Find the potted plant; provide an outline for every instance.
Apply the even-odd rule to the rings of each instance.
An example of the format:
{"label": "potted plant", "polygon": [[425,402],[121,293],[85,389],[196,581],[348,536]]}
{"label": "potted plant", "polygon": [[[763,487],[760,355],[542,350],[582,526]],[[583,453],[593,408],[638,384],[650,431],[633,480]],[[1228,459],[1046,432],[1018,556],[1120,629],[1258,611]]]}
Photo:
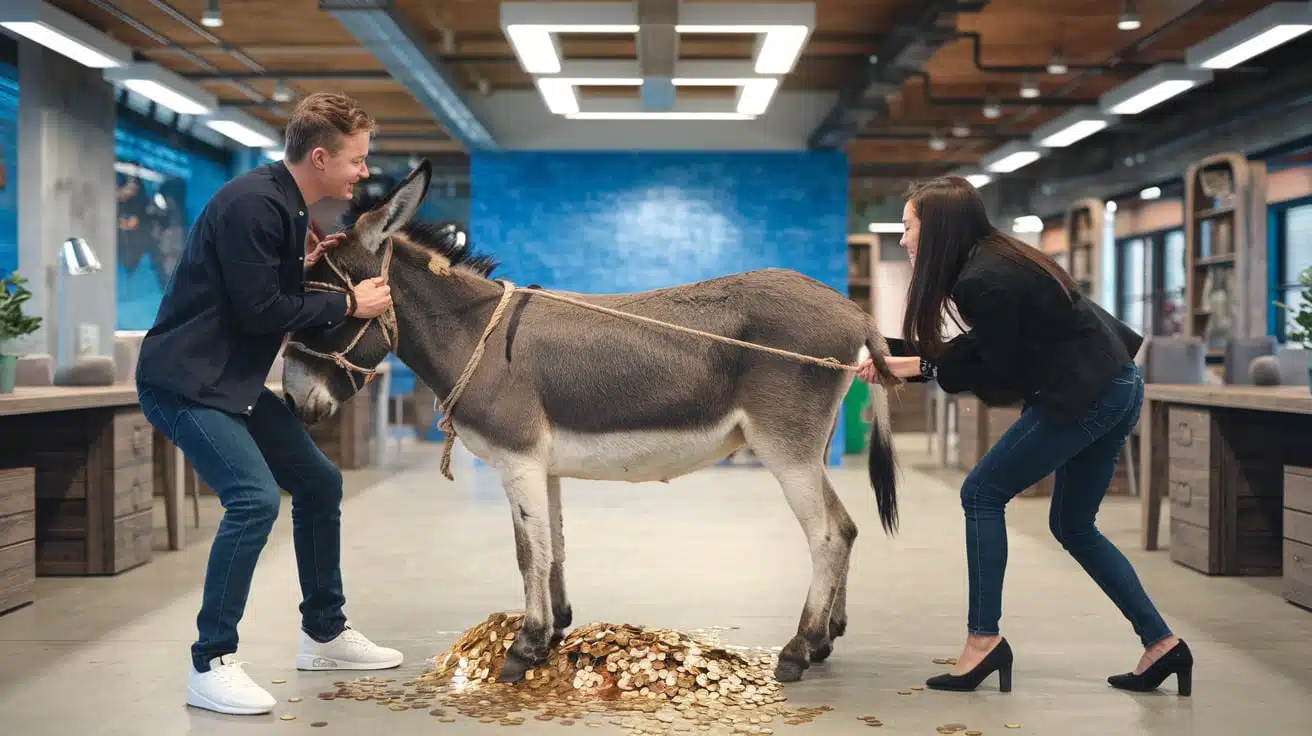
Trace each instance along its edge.
{"label": "potted plant", "polygon": [[1284,303],[1277,301],[1275,305],[1291,315],[1293,321],[1287,325],[1287,343],[1300,345],[1307,354],[1309,359],[1309,389],[1312,390],[1312,266],[1299,273],[1298,282],[1301,288],[1300,297],[1300,303],[1298,309],[1294,310]]}
{"label": "potted plant", "polygon": [[41,318],[24,315],[22,305],[33,297],[31,293],[25,286],[27,280],[15,272],[0,281],[0,393],[13,393],[18,356],[11,348],[12,341],[26,336],[36,331],[41,323]]}

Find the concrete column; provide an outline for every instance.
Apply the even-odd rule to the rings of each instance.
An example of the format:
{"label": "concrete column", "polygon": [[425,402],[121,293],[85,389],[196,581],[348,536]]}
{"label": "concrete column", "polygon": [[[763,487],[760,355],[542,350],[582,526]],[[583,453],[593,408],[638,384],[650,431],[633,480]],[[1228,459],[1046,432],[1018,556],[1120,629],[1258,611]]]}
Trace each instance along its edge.
{"label": "concrete column", "polygon": [[102,264],[101,272],[64,278],[64,339],[68,361],[79,353],[79,344],[91,354],[112,355],[116,312],[116,219],[114,130],[116,118],[112,85],[104,81],[101,70],[89,69],[33,42],[19,40],[19,167],[18,272],[28,277],[34,296],[31,304],[40,305],[44,326],[26,348],[58,357],[59,307],[55,292],[60,245],[69,237],[83,237],[95,250]]}

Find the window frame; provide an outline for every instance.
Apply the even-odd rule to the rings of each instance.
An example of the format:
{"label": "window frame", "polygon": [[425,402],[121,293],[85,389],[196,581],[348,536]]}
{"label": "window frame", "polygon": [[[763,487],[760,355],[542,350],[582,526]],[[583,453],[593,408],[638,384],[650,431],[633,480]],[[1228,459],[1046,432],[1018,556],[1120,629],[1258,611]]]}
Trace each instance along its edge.
{"label": "window frame", "polygon": [[1281,299],[1285,288],[1298,284],[1284,284],[1282,278],[1288,259],[1288,247],[1285,229],[1290,210],[1312,207],[1312,195],[1304,196],[1268,205],[1268,303],[1268,334],[1275,337],[1279,344],[1284,345],[1288,341],[1287,320],[1282,309],[1274,304]]}
{"label": "window frame", "polygon": [[1165,274],[1164,265],[1168,235],[1177,232],[1183,234],[1183,224],[1118,237],[1114,240],[1115,290],[1114,314],[1118,318],[1125,322],[1127,315],[1121,310],[1127,293],[1127,285],[1123,277],[1126,263],[1129,241],[1144,240],[1144,252],[1149,260],[1150,267],[1147,271],[1147,289],[1143,292],[1144,312],[1143,333],[1154,336],[1162,336]]}

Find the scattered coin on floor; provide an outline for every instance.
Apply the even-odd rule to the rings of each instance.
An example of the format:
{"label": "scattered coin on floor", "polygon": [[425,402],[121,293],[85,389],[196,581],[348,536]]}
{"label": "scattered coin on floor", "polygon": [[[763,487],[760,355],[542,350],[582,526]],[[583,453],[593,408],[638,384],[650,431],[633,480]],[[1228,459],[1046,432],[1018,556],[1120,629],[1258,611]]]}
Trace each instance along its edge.
{"label": "scattered coin on floor", "polygon": [[1019,724],[1005,724],[1005,727],[1009,729],[1018,729],[1022,726]]}
{"label": "scattered coin on floor", "polygon": [[956,723],[949,723],[942,726],[954,731],[964,730],[967,728],[966,724]]}
{"label": "scattered coin on floor", "polygon": [[949,664],[950,660],[946,658],[934,658],[933,663],[941,665]]}
{"label": "scattered coin on floor", "polygon": [[975,730],[969,730],[965,732],[966,736],[982,736],[983,731]]}
{"label": "scattered coin on floor", "polygon": [[328,725],[326,721],[317,721],[310,723],[311,727],[319,728],[324,727]]}
{"label": "scattered coin on floor", "polygon": [[290,714],[284,714],[280,716],[280,720],[289,721],[294,720],[297,716]]}
{"label": "scattered coin on floor", "polygon": [[899,690],[898,693],[900,695],[911,695],[913,691],[909,690]]}
{"label": "scattered coin on floor", "polygon": [[914,686],[910,688],[912,689],[910,690],[917,691],[921,691],[925,688],[922,686]]}
{"label": "scattered coin on floor", "polygon": [[272,684],[285,684],[287,680],[283,679],[273,679],[275,680],[271,680]]}
{"label": "scattered coin on floor", "polygon": [[302,698],[300,697],[290,697],[289,699],[288,697],[288,702],[294,703],[298,702],[302,702]]}

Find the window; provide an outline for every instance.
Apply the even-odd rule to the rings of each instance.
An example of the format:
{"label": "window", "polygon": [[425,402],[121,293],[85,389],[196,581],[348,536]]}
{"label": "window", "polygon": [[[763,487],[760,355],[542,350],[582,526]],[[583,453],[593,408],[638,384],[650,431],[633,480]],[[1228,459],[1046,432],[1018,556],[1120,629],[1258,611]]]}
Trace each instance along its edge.
{"label": "window", "polygon": [[[1312,266],[1312,201],[1291,205],[1277,216],[1277,244],[1279,265],[1274,299],[1288,305],[1292,314],[1297,312],[1301,301],[1301,287],[1298,282],[1300,272]],[[1276,337],[1283,342],[1287,339],[1289,319],[1284,310],[1276,309]]]}
{"label": "window", "polygon": [[1138,235],[1118,241],[1116,245],[1115,315],[1129,326],[1144,335],[1171,336],[1183,333],[1185,314],[1185,239],[1183,230],[1178,228]]}
{"label": "window", "polygon": [[1151,298],[1151,287],[1144,276],[1148,272],[1144,238],[1131,238],[1118,243],[1118,285],[1117,316],[1129,326],[1138,332],[1143,333],[1145,328],[1146,301]]}

